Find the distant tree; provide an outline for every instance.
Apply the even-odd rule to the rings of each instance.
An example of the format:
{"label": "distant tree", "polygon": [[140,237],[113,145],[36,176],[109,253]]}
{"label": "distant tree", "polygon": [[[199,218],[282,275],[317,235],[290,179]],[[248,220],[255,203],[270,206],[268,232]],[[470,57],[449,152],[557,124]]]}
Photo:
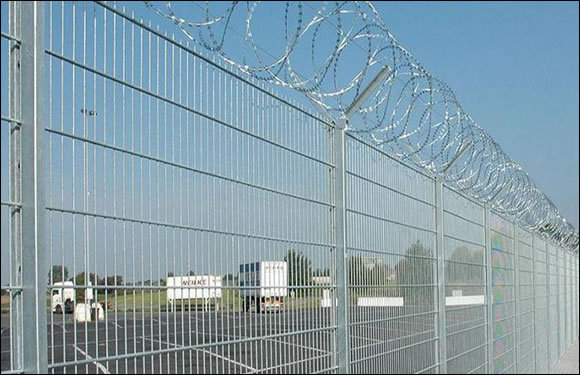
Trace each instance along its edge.
{"label": "distant tree", "polygon": [[48,282],[49,284],[53,283],[60,282],[67,280],[69,277],[69,272],[67,267],[62,265],[53,265],[51,269],[48,274]]}
{"label": "distant tree", "polygon": [[[288,271],[288,283],[290,287],[295,286],[308,286],[312,284],[312,269],[311,260],[300,251],[297,251],[291,248],[287,253],[284,259],[287,263]],[[306,294],[306,289],[302,288],[290,288],[290,290],[296,292],[297,295]]]}
{"label": "distant tree", "polygon": [[167,275],[167,277],[174,277],[174,273],[172,272],[168,272]]}
{"label": "distant tree", "polygon": [[195,276],[195,272],[192,270],[190,270],[188,274],[190,276]]}
{"label": "distant tree", "polygon": [[[123,285],[123,277],[120,275],[112,275],[106,277],[106,285],[109,286],[119,286]],[[114,292],[116,288],[109,288],[111,289],[106,289],[110,292]]]}
{"label": "distant tree", "polygon": [[364,256],[356,255],[348,258],[347,264],[349,285],[354,288],[351,296],[355,301],[357,297],[368,296],[398,296],[398,289],[393,287],[394,272],[392,267],[386,263],[382,257],[378,256]]}
{"label": "distant tree", "polygon": [[484,266],[484,252],[482,249],[476,250],[470,250],[465,246],[461,246],[456,248],[449,258],[449,262],[446,262],[445,271],[446,285],[451,286],[455,284],[459,285],[472,284],[480,285],[485,283]]}
{"label": "distant tree", "polygon": [[80,288],[76,289],[76,297],[77,303],[84,302],[85,296],[85,289],[90,287],[89,282],[90,280],[91,285],[104,285],[104,280],[99,278],[95,273],[89,273],[87,278],[85,272],[79,272],[74,278],[74,282],[75,286],[84,286],[87,288]]}
{"label": "distant tree", "polygon": [[410,306],[419,306],[432,308],[434,305],[434,299],[433,286],[434,282],[432,252],[433,251],[423,246],[420,241],[418,241],[410,246],[405,253],[405,257],[400,260],[395,267],[396,283],[399,286],[401,295],[403,296],[405,305]]}

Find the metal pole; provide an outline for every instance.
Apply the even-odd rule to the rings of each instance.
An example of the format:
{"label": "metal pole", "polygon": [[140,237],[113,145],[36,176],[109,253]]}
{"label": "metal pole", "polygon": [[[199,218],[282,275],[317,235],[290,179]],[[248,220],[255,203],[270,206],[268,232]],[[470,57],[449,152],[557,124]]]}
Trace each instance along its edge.
{"label": "metal pole", "polygon": [[334,220],[335,225],[334,229],[336,249],[336,276],[337,300],[337,346],[338,366],[339,373],[349,373],[350,353],[350,349],[348,332],[349,314],[347,268],[348,263],[347,259],[348,255],[346,239],[346,176],[345,153],[345,122],[339,122],[333,132],[334,164],[334,201],[335,205]]}
{"label": "metal pole", "polygon": [[536,286],[536,243],[535,239],[536,237],[533,233],[532,236],[532,295],[533,317],[534,321],[533,328],[533,363],[534,367],[533,369],[533,373],[537,373],[537,342],[536,319],[537,310],[536,301],[536,295],[537,291]]}
{"label": "metal pole", "polygon": [[[348,261],[346,221],[346,160],[345,143],[346,129],[350,118],[360,106],[389,73],[390,69],[385,65],[347,110],[341,119],[334,122],[336,126],[333,130],[333,137],[332,144],[334,160],[333,191],[335,205],[334,210],[334,229],[336,252],[336,268],[335,273],[337,293],[337,352],[339,373],[349,373],[350,355],[350,348],[348,331],[349,327],[348,274]],[[329,114],[310,98],[320,112],[324,115]]]}
{"label": "metal pole", "polygon": [[493,352],[493,299],[492,276],[492,267],[491,263],[492,257],[491,253],[490,218],[490,209],[489,204],[486,204],[484,208],[485,235],[486,268],[487,308],[487,339],[488,369],[487,373],[494,373]]}
{"label": "metal pole", "polygon": [[[10,248],[11,256],[10,287],[22,287],[22,206],[11,206],[10,211]],[[12,40],[8,43],[10,56],[9,65],[9,116],[17,120],[21,120],[21,66],[20,62],[21,50],[21,44]],[[12,365],[14,369],[22,370],[22,328],[23,324],[22,315],[22,290],[16,289],[10,292],[11,299],[10,306],[10,329]],[[17,203],[22,203],[21,176],[21,129],[20,124],[10,122],[10,201]],[[9,4],[9,32],[16,38],[21,38],[21,12],[22,2],[12,0]]]}
{"label": "metal pole", "polygon": [[514,369],[515,373],[518,373],[518,363],[520,359],[520,352],[519,331],[518,324],[520,317],[520,285],[519,265],[520,261],[518,248],[519,246],[517,232],[518,227],[515,223],[512,223],[513,233],[514,255],[514,266],[515,304],[515,316],[513,321],[514,329],[515,355],[515,367]]}
{"label": "metal pole", "polygon": [[25,373],[47,373],[47,330],[46,281],[47,269],[45,255],[45,208],[43,142],[44,132],[43,114],[45,93],[43,88],[44,84],[44,1],[36,2],[22,2],[21,7],[22,43],[21,66],[22,80],[21,84],[22,94],[22,161],[21,165],[22,181],[22,256],[23,308],[24,317],[23,334],[23,368]]}
{"label": "metal pole", "polygon": [[560,327],[561,323],[560,318],[561,314],[560,313],[562,302],[560,296],[560,251],[559,246],[555,246],[556,266],[556,289],[557,287],[556,296],[556,316],[557,324],[556,328],[557,336],[557,361],[560,359],[562,351],[560,339]]}
{"label": "metal pole", "polygon": [[437,260],[438,305],[438,313],[437,332],[439,336],[439,345],[438,349],[439,361],[439,373],[447,373],[447,343],[446,320],[446,303],[445,280],[445,262],[443,242],[444,231],[443,212],[443,177],[437,176],[435,183],[436,224],[436,238]]}
{"label": "metal pole", "polygon": [[550,324],[552,316],[551,317],[550,293],[551,295],[550,282],[551,265],[550,263],[551,259],[548,244],[548,240],[546,240],[544,249],[546,253],[546,303],[547,307],[546,316],[546,335],[547,357],[547,369],[550,370],[551,347],[550,343],[551,339]]}

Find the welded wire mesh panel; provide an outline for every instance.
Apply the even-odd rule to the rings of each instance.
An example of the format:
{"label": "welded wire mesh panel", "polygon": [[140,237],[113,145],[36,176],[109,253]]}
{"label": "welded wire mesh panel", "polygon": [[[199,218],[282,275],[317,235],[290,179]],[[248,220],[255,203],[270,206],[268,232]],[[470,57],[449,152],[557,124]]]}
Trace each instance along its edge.
{"label": "welded wire mesh panel", "polygon": [[1,2],[1,93],[0,160],[1,186],[0,200],[1,228],[1,257],[2,261],[1,276],[1,341],[2,345],[1,360],[1,371],[21,371],[23,367],[22,358],[23,343],[22,339],[23,322],[22,299],[22,275],[20,271],[20,266],[22,262],[22,248],[21,233],[22,229],[21,214],[21,176],[18,168],[21,158],[21,114],[19,110],[21,82],[18,65],[20,50],[20,42],[21,30],[17,20],[17,14],[19,5],[14,2]]}
{"label": "welded wire mesh panel", "polygon": [[448,373],[483,373],[487,372],[486,308],[485,233],[484,212],[482,206],[450,189],[443,187],[443,218],[444,238],[443,242],[445,265],[445,296],[447,347],[447,359]]}
{"label": "welded wire mesh panel", "polygon": [[538,236],[534,236],[533,241],[535,256],[535,289],[534,293],[535,303],[535,360],[536,371],[540,373],[548,371],[548,342],[549,338],[548,333],[548,278],[547,272],[548,268],[546,246],[546,242]]}
{"label": "welded wire mesh panel", "polygon": [[515,269],[514,242],[514,227],[512,223],[492,212],[490,234],[492,257],[492,277],[491,281],[493,294],[492,298],[493,306],[493,347],[494,369],[495,373],[513,372],[515,368],[515,295]]}
{"label": "welded wire mesh panel", "polygon": [[549,305],[548,312],[548,335],[549,357],[549,368],[552,368],[557,362],[559,358],[558,338],[559,330],[559,312],[558,279],[557,256],[556,247],[548,241],[547,245],[548,257],[548,301]]}
{"label": "welded wire mesh panel", "polygon": [[349,326],[351,361],[350,370],[354,373],[397,373],[436,372],[437,364],[435,319],[436,315],[436,279],[434,203],[434,180],[403,165],[397,161],[349,136],[346,143],[347,169],[347,239],[349,255],[347,264],[350,322]]}
{"label": "welded wire mesh panel", "polygon": [[534,294],[534,257],[532,243],[532,234],[518,226],[516,230],[518,262],[519,282],[519,296],[518,300],[519,314],[516,320],[518,344],[518,373],[535,373],[535,364],[534,331],[535,327]]}
{"label": "welded wire mesh panel", "polygon": [[337,362],[334,355],[335,305],[323,303],[335,294],[329,270],[334,269],[330,223],[333,205],[329,190],[332,167],[328,146],[332,127],[254,81],[246,80],[182,43],[103,3],[48,3],[46,57],[48,114],[46,131],[48,251],[50,270],[47,280],[49,295],[49,369],[54,372],[164,372],[221,373],[262,372],[305,373],[331,371]]}

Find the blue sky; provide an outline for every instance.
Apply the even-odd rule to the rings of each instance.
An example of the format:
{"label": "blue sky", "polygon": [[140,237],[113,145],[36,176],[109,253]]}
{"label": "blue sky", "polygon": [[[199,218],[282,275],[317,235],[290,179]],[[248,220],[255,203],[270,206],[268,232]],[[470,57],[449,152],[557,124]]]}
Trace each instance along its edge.
{"label": "blue sky", "polygon": [[466,110],[502,147],[514,160],[521,164],[571,223],[578,229],[579,213],[579,59],[579,8],[576,2],[375,2],[375,6],[396,38],[423,63],[430,72],[450,85]]}

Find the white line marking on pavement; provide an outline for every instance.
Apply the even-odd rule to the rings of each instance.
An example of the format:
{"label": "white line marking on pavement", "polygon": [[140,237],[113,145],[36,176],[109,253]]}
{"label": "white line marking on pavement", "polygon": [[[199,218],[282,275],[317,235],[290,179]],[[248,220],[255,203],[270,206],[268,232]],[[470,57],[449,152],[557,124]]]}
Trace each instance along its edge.
{"label": "white line marking on pavement", "polygon": [[64,331],[62,332],[67,333],[67,331],[65,327],[66,326],[62,326],[64,325],[58,323],[54,323],[55,326],[59,327]]}
{"label": "white line marking on pavement", "polygon": [[[226,361],[247,369],[251,371],[256,371],[256,369],[245,364],[231,359],[220,355],[216,353],[212,352],[208,350],[195,348],[191,348],[191,350],[195,350],[201,352],[220,358]],[[153,342],[157,342],[161,344],[171,345],[177,348],[182,348],[183,346],[181,345],[150,338],[148,337],[138,337],[140,338],[148,340]]]}
{"label": "white line marking on pavement", "polygon": [[117,327],[118,328],[124,328],[122,326],[117,323],[113,321],[111,323]]}
{"label": "white line marking on pavement", "polygon": [[370,341],[376,343],[383,343],[384,341],[377,339],[365,337],[352,335],[350,337],[359,339],[364,340]]}
{"label": "white line marking on pavement", "polygon": [[273,339],[263,339],[263,341],[268,341],[282,343],[288,345],[306,349],[317,352],[320,352],[326,354],[332,354],[332,352],[326,351],[322,349],[307,346],[281,340]]}
{"label": "white line marking on pavement", "polygon": [[[96,361],[92,362],[105,374],[110,374],[110,373],[105,366],[104,366],[100,363]],[[86,356],[86,358],[90,360],[94,360],[94,358],[89,355],[81,349],[76,345],[74,345],[72,346],[82,354]]]}

